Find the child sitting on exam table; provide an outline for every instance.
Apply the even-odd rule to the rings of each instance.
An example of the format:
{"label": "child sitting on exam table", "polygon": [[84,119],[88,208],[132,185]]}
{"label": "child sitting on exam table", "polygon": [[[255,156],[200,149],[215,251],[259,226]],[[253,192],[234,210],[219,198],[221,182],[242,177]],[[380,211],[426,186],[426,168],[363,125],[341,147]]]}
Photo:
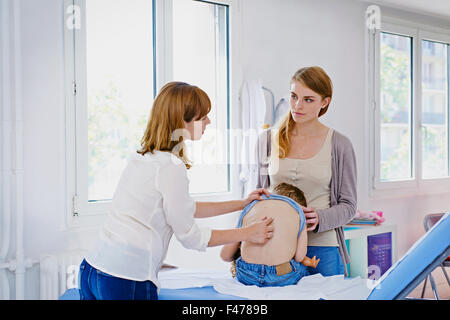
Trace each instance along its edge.
{"label": "child sitting on exam table", "polygon": [[260,287],[269,286],[283,286],[296,284],[307,272],[307,266],[316,267],[320,259],[306,257],[307,247],[307,232],[305,226],[305,217],[300,205],[307,207],[306,200],[302,191],[296,187],[286,183],[280,183],[274,187],[274,193],[268,198],[263,195],[264,201],[255,200],[246,207],[242,212],[239,220],[238,227],[246,226],[264,217],[272,217],[275,231],[272,238],[262,245],[245,242],[224,245],[221,251],[221,257],[224,261],[233,262],[232,273],[241,283],[248,285],[256,285]]}

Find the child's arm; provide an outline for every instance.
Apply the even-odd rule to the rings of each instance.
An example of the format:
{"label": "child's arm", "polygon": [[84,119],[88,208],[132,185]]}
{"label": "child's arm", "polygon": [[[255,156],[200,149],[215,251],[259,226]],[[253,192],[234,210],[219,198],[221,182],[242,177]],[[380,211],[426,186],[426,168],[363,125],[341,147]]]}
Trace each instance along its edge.
{"label": "child's arm", "polygon": [[300,262],[306,266],[316,268],[317,264],[319,263],[320,259],[316,259],[315,255],[312,259],[306,256],[307,250],[307,228],[305,227],[301,233],[298,239],[296,252],[295,257],[295,261]]}
{"label": "child's arm", "polygon": [[237,242],[235,243],[227,244],[222,247],[220,255],[223,261],[224,260],[226,262],[230,262],[234,260],[234,257],[237,251],[239,250],[241,242]]}
{"label": "child's arm", "polygon": [[298,262],[303,262],[301,261],[305,258],[307,250],[307,231],[306,227],[305,227],[298,238],[297,245],[296,253],[294,259]]}

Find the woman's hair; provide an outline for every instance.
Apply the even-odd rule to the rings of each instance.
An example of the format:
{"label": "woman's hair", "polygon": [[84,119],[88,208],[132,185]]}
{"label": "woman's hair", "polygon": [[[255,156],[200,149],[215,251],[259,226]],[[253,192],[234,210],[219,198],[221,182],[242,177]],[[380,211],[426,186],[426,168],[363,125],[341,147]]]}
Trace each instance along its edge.
{"label": "woman's hair", "polygon": [[307,204],[306,199],[304,195],[304,192],[298,188],[292,185],[285,183],[280,183],[275,186],[273,190],[275,194],[286,196],[290,198],[298,203],[306,208]]}
{"label": "woman's hair", "polygon": [[[331,80],[324,70],[320,67],[316,66],[304,67],[295,72],[290,82],[291,84],[295,81],[299,82],[321,96],[322,99],[329,97],[331,99],[333,89]],[[275,141],[278,141],[279,154],[279,158],[284,158],[288,155],[290,148],[289,136],[295,125],[295,122],[292,116],[291,112],[289,112],[280,124]],[[318,116],[320,117],[327,112],[329,105],[321,109]]]}
{"label": "woman's hair", "polygon": [[183,134],[177,131],[185,128],[185,122],[189,122],[194,119],[199,120],[208,114],[211,109],[211,103],[209,97],[204,91],[197,87],[183,82],[170,82],[163,86],[154,101],[150,115],[144,135],[141,140],[141,149],[136,152],[143,155],[155,150],[172,152],[180,158],[188,170],[191,166],[190,160],[185,156],[184,147]]}

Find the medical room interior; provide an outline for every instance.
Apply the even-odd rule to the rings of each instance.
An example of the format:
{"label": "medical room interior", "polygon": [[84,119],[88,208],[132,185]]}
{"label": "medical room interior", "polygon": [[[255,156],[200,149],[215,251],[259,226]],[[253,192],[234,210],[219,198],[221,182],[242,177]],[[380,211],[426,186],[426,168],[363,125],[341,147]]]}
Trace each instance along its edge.
{"label": "medical room interior", "polygon": [[[258,135],[266,129],[275,129],[290,112],[291,79],[299,68],[318,66],[326,71],[333,84],[333,95],[327,112],[319,118],[320,122],[347,137],[353,146],[356,165],[357,203],[353,218],[342,227],[349,258],[346,276],[308,276],[289,287],[241,289],[229,271],[231,264],[220,259],[221,246],[208,247],[204,252],[185,248],[176,236],[172,237],[158,277],[161,283],[160,299],[211,299],[348,300],[450,300],[450,224],[450,1],[444,0],[98,0],[0,0],[0,64],[1,144],[0,275],[0,300],[78,300],[79,265],[93,245],[110,212],[114,192],[130,155],[140,148],[153,103],[160,89],[170,81],[182,81],[203,89],[211,100],[210,122],[200,141],[187,141],[185,146],[193,165],[187,172],[190,196],[196,201],[214,202],[244,199],[258,186],[258,169],[255,164]],[[220,229],[235,229],[240,213],[236,212],[194,221],[201,227]]]}

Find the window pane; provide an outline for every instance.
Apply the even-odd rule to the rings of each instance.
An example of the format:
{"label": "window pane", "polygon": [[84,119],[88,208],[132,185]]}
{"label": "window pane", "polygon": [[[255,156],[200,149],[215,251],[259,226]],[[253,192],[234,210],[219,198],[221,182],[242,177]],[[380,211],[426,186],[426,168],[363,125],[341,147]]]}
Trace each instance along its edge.
{"label": "window pane", "polygon": [[88,121],[88,201],[111,199],[128,157],[132,152],[138,149],[140,140],[143,134],[153,98],[153,53],[152,30],[152,2],[147,0],[87,0],[86,5],[86,38]]}
{"label": "window pane", "polygon": [[448,170],[448,71],[447,44],[429,41],[422,41],[422,162],[422,174],[423,178],[435,178],[444,177],[449,175]]}
{"label": "window pane", "polygon": [[209,117],[211,122],[200,141],[188,143],[188,154],[193,163],[193,167],[188,172],[190,180],[190,193],[225,192],[229,190],[228,143],[228,58],[227,23],[227,6],[195,1],[173,0],[173,70],[174,80],[186,82],[197,86],[205,91],[211,99],[212,107]]}
{"label": "window pane", "polygon": [[412,40],[410,37],[401,36],[387,33],[381,33],[380,44],[381,51],[380,60],[380,79],[381,83],[380,90],[380,177],[381,181],[403,180],[412,178],[412,127],[411,123],[412,109],[411,89],[412,87],[412,70],[411,66],[412,60],[411,52]]}

